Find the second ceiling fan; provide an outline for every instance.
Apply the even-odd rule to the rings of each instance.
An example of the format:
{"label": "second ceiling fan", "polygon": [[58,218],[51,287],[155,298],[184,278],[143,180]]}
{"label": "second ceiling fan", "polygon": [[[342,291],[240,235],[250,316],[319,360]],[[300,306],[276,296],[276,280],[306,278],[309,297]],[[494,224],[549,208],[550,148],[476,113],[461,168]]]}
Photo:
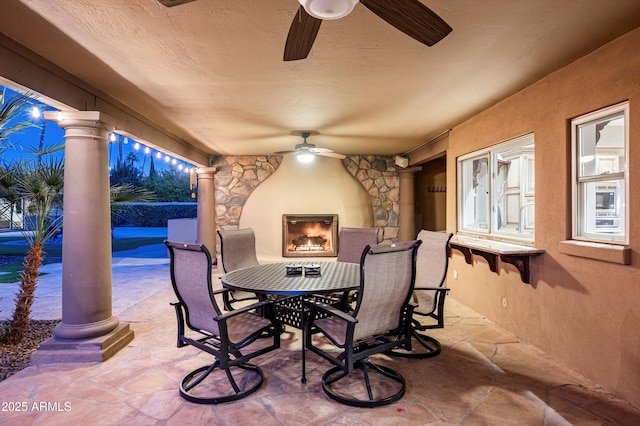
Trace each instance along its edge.
{"label": "second ceiling fan", "polygon": [[287,37],[284,54],[284,61],[291,61],[304,59],[308,56],[319,30],[322,20],[339,19],[349,14],[357,3],[361,3],[379,17],[407,35],[428,46],[434,45],[450,33],[452,29],[444,20],[418,0],[298,0],[301,5],[292,23]]}
{"label": "second ceiling fan", "polygon": [[318,135],[317,131],[302,130],[304,131],[296,131],[292,132],[293,135],[297,135],[303,138],[303,142],[296,145],[294,150],[286,151],[281,151],[274,153],[277,155],[295,155],[298,161],[305,163],[313,161],[315,155],[341,159],[345,159],[346,155],[333,152],[333,151],[327,148],[319,148],[314,144],[307,142],[307,138],[312,135]]}

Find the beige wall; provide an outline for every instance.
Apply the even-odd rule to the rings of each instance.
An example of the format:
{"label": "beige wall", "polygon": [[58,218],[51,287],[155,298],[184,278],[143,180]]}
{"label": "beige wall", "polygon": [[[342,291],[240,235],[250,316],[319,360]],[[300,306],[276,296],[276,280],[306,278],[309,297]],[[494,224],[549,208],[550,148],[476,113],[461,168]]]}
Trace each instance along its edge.
{"label": "beige wall", "polygon": [[[239,224],[241,228],[252,227],[256,234],[256,248],[260,262],[277,261],[282,260],[282,214],[338,214],[340,227],[373,227],[373,211],[369,195],[359,182],[349,174],[339,159],[317,156],[312,164],[301,164],[292,156],[285,156],[280,166],[272,176],[254,190],[244,206]],[[335,258],[324,258],[320,260],[335,260]]]}
{"label": "beige wall", "polygon": [[[536,178],[536,246],[546,252],[533,261],[532,285],[522,284],[514,267],[503,264],[497,274],[491,273],[485,261],[476,256],[473,266],[466,264],[461,254],[454,249],[448,278],[452,296],[576,370],[623,397],[636,406],[640,406],[640,261],[637,253],[640,242],[640,221],[632,219],[629,229],[632,265],[623,265],[571,256],[559,252],[559,242],[571,237],[570,197],[571,193],[570,120],[575,117],[626,100],[630,102],[630,184],[629,210],[632,218],[640,215],[640,195],[638,191],[640,168],[640,31],[639,28],[545,78],[454,128],[449,136],[447,187],[456,188],[456,158],[461,155],[530,132],[535,132]],[[450,231],[456,232],[456,190],[447,192],[447,224]],[[459,279],[453,280],[453,270],[459,271]]]}

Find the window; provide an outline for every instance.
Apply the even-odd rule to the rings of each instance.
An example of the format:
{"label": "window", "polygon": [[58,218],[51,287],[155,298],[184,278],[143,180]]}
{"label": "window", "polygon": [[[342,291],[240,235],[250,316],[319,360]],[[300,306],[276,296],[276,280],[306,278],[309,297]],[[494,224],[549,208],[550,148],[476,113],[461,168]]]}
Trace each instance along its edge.
{"label": "window", "polygon": [[573,203],[573,239],[627,244],[627,213],[626,201],[627,197],[628,119],[628,102],[620,104],[585,115],[572,120],[572,151],[573,165],[572,169],[573,183],[572,197]]}
{"label": "window", "polygon": [[488,148],[458,158],[459,194],[459,231],[466,234],[491,236],[497,239],[518,240],[524,242],[533,242],[534,235],[535,191],[534,156],[534,134],[528,134]]}

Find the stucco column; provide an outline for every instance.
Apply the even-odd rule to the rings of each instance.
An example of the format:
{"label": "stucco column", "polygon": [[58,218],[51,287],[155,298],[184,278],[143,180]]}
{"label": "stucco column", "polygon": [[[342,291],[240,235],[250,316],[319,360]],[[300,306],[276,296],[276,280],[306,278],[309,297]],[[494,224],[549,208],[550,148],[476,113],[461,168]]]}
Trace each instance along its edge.
{"label": "stucco column", "polygon": [[399,170],[400,183],[399,224],[399,241],[408,241],[416,239],[415,218],[415,191],[414,186],[415,178],[415,174],[423,168],[419,167],[412,167]]}
{"label": "stucco column", "polygon": [[[55,112],[45,113],[45,120],[55,120],[65,131],[65,158],[63,203],[62,280],[62,322],[53,330],[56,341],[71,342],[72,346],[47,341],[43,348],[62,351],[74,348],[73,354],[78,355],[78,342],[91,343],[85,348],[87,357],[68,355],[64,362],[103,360],[128,343],[134,336],[128,325],[119,325],[119,320],[112,315],[112,298],[110,206],[110,197],[108,163],[108,133],[113,130],[112,119],[97,111]],[[58,358],[64,358],[65,354],[58,352]],[[117,348],[111,347],[115,343]]]}
{"label": "stucco column", "polygon": [[216,259],[216,231],[215,208],[215,192],[214,177],[217,170],[215,167],[198,168],[197,181],[198,190],[197,203],[197,239],[199,244],[204,244],[209,250],[213,259]]}

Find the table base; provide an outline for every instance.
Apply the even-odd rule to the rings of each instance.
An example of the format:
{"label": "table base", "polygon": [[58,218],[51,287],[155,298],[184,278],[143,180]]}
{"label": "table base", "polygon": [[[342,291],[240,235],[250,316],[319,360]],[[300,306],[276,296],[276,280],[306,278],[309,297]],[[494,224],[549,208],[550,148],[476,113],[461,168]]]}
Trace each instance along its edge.
{"label": "table base", "polygon": [[[287,297],[277,301],[274,306],[275,312],[275,316],[281,323],[300,329],[302,329],[304,325],[303,306],[303,297],[312,297],[317,300],[324,303],[331,304],[336,303],[336,299],[321,295],[315,295],[311,296],[303,296]],[[323,318],[329,316],[325,314]]]}

